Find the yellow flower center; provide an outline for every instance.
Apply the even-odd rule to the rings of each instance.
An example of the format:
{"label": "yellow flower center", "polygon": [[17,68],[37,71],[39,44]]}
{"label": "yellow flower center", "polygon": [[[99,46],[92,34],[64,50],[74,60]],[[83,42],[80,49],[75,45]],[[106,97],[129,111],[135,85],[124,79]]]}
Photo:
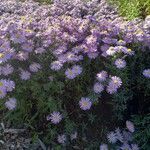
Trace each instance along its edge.
{"label": "yellow flower center", "polygon": [[0,86],[3,86],[3,84],[4,83],[0,82]]}
{"label": "yellow flower center", "polygon": [[88,104],[85,100],[83,103],[84,108],[85,107],[89,105]]}
{"label": "yellow flower center", "polygon": [[127,49],[128,53],[129,52],[133,51],[131,49]]}
{"label": "yellow flower center", "polygon": [[73,73],[70,69],[68,73],[70,74],[68,75],[73,75]]}
{"label": "yellow flower center", "polygon": [[0,53],[0,58],[3,58],[4,56],[4,54],[2,53]]}

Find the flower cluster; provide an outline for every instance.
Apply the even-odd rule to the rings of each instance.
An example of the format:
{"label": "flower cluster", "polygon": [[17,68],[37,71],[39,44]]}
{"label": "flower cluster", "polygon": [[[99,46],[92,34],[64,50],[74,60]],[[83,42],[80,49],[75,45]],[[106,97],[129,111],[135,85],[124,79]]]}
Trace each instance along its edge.
{"label": "flower cluster", "polygon": [[[115,146],[116,149],[123,150],[127,149],[130,150],[139,150],[139,148],[137,144],[134,144],[133,140],[133,136],[132,134],[134,131],[134,126],[132,122],[130,121],[126,121],[126,126],[129,131],[123,130],[122,130],[118,128],[114,131],[111,131],[110,134],[109,132],[107,136],[108,142]],[[100,150],[107,150],[109,149],[107,144],[101,144],[100,146]]]}
{"label": "flower cluster", "polygon": [[[13,96],[13,94],[19,95],[19,85],[29,84],[30,85],[37,81],[39,83],[28,92],[31,94],[25,93],[28,97],[34,93],[32,98],[35,102],[38,97],[42,103],[42,109],[48,105],[48,101],[54,101],[59,99],[60,101],[56,103],[56,109],[51,114],[47,116],[47,123],[51,122],[53,125],[57,125],[66,117],[65,113],[71,109],[63,110],[66,109],[66,102],[71,97],[75,101],[77,97],[72,97],[72,94],[74,92],[81,96],[78,98],[77,107],[85,111],[90,109],[95,106],[93,100],[90,96],[84,97],[85,94],[94,93],[96,96],[105,91],[109,94],[113,94],[117,93],[120,87],[124,85],[123,81],[119,76],[119,74],[111,73],[107,64],[113,61],[111,65],[120,71],[123,71],[125,67],[128,67],[127,58],[136,56],[136,50],[130,45],[140,45],[141,51],[145,48],[150,48],[150,36],[149,29],[136,21],[126,21],[118,17],[116,10],[112,8],[104,1],[100,2],[96,0],[85,2],[82,0],[77,0],[73,2],[70,0],[56,0],[50,5],[40,5],[39,3],[31,1],[19,2],[16,0],[0,0],[0,78],[0,98],[5,101],[4,106],[10,110],[14,110],[17,106],[17,97]],[[107,135],[110,143],[116,143],[118,140],[123,143],[122,147],[125,147],[127,143],[124,140],[126,132],[125,133],[118,130]],[[86,75],[90,77],[86,81],[91,82],[75,89],[77,90],[72,92],[71,86],[67,85],[71,82],[75,82],[75,78],[83,81],[86,77]],[[65,144],[67,139],[67,135],[63,134],[58,136],[57,141],[61,144]],[[145,69],[143,72],[143,76],[150,79],[150,69]],[[127,127],[131,133],[134,131],[133,126],[131,122],[127,122]],[[44,116],[48,113],[44,111],[53,111],[48,106],[39,116]],[[76,139],[77,134],[76,132],[71,135],[71,140]],[[54,84],[58,81],[64,85],[64,89],[62,90],[60,85]],[[97,68],[92,68],[92,64],[96,65],[101,63],[102,65]],[[107,145],[103,144],[99,149],[107,149]],[[37,101],[32,106],[39,107],[39,106]],[[134,145],[129,145],[130,148],[137,147]],[[62,95],[65,97],[60,103]],[[53,82],[56,82],[52,85],[46,85]],[[33,92],[34,88],[39,91]],[[40,96],[39,97],[39,93],[44,95]],[[90,75],[86,74],[87,71]],[[15,91],[16,86],[18,89]],[[61,96],[58,94],[63,93]],[[99,72],[96,70],[102,70]],[[69,112],[71,115],[73,112]],[[95,77],[96,81],[93,80]],[[51,89],[55,91],[50,91]]]}

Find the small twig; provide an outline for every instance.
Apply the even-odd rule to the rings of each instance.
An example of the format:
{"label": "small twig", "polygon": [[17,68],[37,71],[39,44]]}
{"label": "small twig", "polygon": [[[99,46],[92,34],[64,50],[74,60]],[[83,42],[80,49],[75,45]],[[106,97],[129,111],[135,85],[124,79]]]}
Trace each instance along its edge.
{"label": "small twig", "polygon": [[11,133],[16,134],[20,133],[25,132],[25,129],[4,129],[4,133]]}

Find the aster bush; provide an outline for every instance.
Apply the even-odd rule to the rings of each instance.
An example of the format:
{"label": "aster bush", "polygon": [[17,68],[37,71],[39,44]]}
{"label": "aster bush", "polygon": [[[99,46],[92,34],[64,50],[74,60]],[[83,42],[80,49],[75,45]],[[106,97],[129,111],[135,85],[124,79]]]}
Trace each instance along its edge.
{"label": "aster bush", "polygon": [[[108,141],[113,144],[117,143],[116,132],[109,132],[119,125],[130,119],[132,114],[148,114],[147,106],[150,92],[150,63],[149,65],[150,34],[149,29],[144,27],[142,23],[135,20],[129,22],[117,17],[114,9],[110,10],[115,13],[111,16],[109,13],[103,14],[103,9],[99,9],[103,5],[107,8],[109,7],[105,2],[101,3],[97,0],[86,2],[82,1],[70,2],[72,1],[55,1],[50,5],[39,5],[39,3],[28,1],[24,2],[8,1],[1,1],[0,5],[5,7],[0,7],[0,70],[0,74],[1,78],[0,83],[0,106],[3,118],[3,121],[8,121],[14,126],[27,128],[33,137],[40,138],[48,147],[56,149],[99,149],[101,143]],[[127,126],[130,126],[129,132],[132,132],[132,123],[127,121]],[[120,149],[126,143],[120,141]],[[134,145],[130,144],[131,150]],[[108,146],[102,145],[103,149]]]}

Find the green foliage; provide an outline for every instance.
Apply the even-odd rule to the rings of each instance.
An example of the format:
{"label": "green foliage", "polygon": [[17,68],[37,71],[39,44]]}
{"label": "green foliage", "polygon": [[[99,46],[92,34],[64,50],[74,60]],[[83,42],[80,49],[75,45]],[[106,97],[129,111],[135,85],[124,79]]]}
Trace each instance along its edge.
{"label": "green foliage", "polygon": [[111,3],[117,5],[119,8],[119,12],[122,16],[127,17],[127,19],[131,20],[137,17],[140,17],[145,18],[145,16],[150,15],[150,0],[110,0]]}
{"label": "green foliage", "polygon": [[150,142],[149,144],[150,138],[150,114],[146,114],[148,115],[134,115],[133,118],[132,117],[134,123],[136,127],[136,131],[134,135],[134,138],[136,141],[140,146],[142,150],[149,150],[150,146]]}

